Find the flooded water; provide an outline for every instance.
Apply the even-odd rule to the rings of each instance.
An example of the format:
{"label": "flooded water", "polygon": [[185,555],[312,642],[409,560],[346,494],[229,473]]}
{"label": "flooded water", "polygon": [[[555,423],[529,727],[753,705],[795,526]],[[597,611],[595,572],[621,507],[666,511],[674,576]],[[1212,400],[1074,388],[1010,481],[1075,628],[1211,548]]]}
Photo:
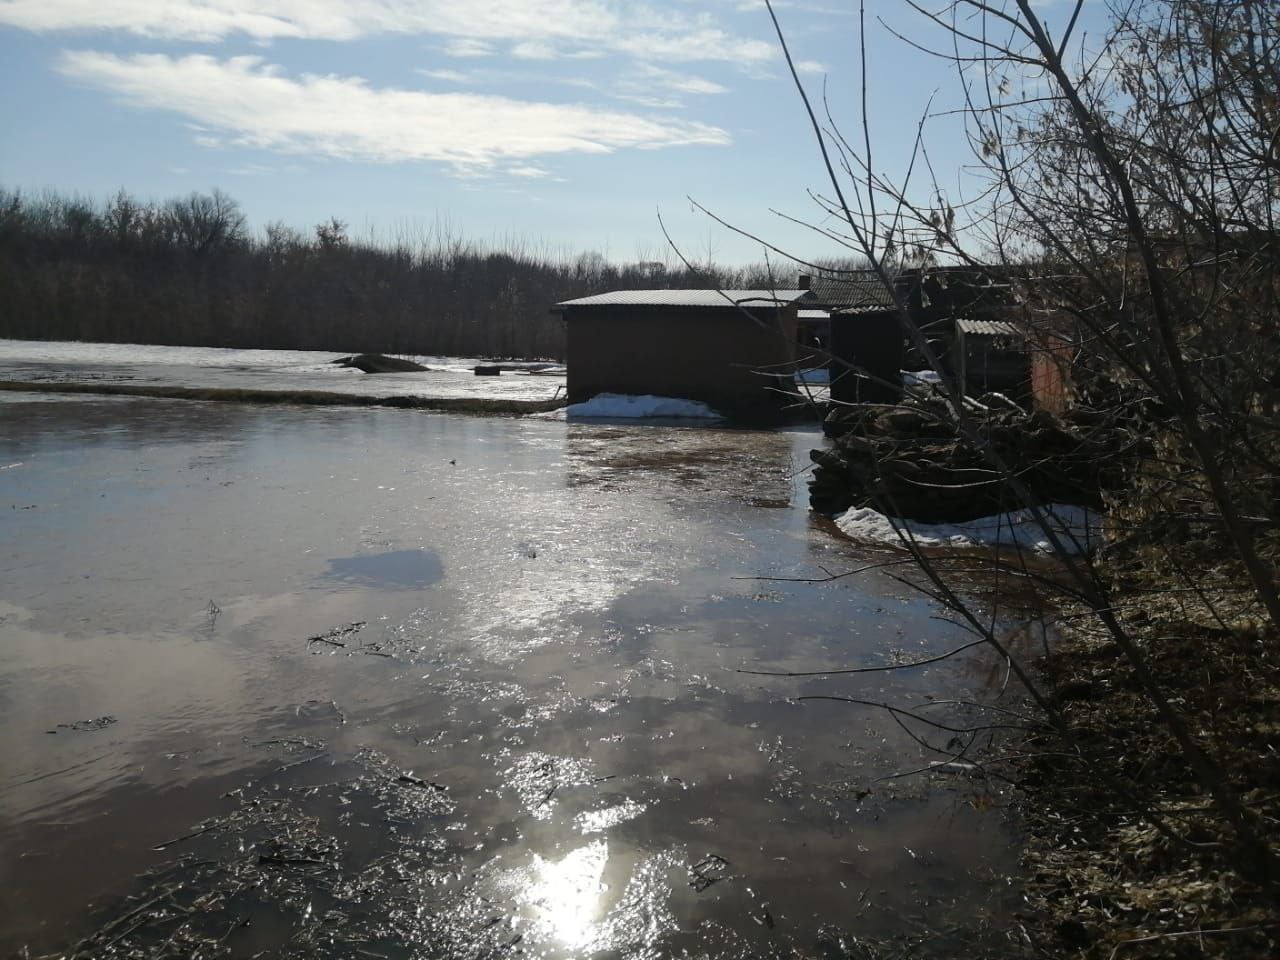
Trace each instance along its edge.
{"label": "flooded water", "polygon": [[954,659],[917,672],[797,679],[739,673],[881,663],[944,651],[964,638],[926,601],[880,571],[819,584],[753,578],[811,578],[868,559],[806,510],[802,473],[817,433],[581,424],[363,409],[313,409],[23,395],[0,400],[0,953],[136,956],[493,957],[826,956],[971,955],[1002,939],[1017,900],[1015,836],[998,795],[967,779],[898,775],[933,760],[881,709],[794,697],[830,693],[954,716],[931,702],[967,697],[993,681],[981,659]]}

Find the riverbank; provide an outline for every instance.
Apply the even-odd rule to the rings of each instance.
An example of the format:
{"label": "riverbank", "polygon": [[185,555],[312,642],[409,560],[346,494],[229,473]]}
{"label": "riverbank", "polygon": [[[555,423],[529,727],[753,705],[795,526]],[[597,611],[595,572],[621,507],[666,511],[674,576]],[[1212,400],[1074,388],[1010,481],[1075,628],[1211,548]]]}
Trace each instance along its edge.
{"label": "riverbank", "polygon": [[[1066,607],[1044,617],[1052,626],[1038,665],[1047,708],[1064,718],[1067,735],[1038,718],[1026,744],[1011,750],[1028,838],[1025,938],[1040,955],[1098,960],[1200,957],[1269,958],[1280,955],[1280,903],[1275,876],[1264,877],[1262,850],[1280,848],[1280,637],[1266,619],[1211,514],[1174,513],[1161,498],[1172,497],[1147,466],[1163,424],[1110,422],[1082,408],[1061,419],[986,402],[970,412],[967,436],[946,404],[914,399],[897,407],[851,407],[827,420],[830,447],[812,452],[811,505],[858,541],[899,545],[908,530],[923,562],[958,584],[984,571],[1038,583],[1044,604]],[[1091,534],[1072,539],[1085,582],[1096,584],[1128,652],[1064,580],[1031,575],[1010,507],[1021,503],[1011,477],[1048,503],[1060,496],[1098,524]],[[1207,784],[1240,800],[1247,838],[1221,815]],[[1192,762],[1171,731],[1183,725],[1205,759]],[[971,614],[971,601],[958,594],[952,609]],[[1180,490],[1182,510],[1193,511],[1191,492]],[[1025,546],[1033,548],[1041,530],[1035,523]]]}
{"label": "riverbank", "polygon": [[[1249,960],[1275,957],[1280,951],[1280,912],[1274,894],[1227,866],[1230,859],[1215,848],[1231,842],[1231,833],[1140,690],[1134,672],[1096,618],[1077,612],[1060,620],[1058,641],[1044,663],[1046,678],[1077,737],[1078,752],[1054,739],[1031,744],[1039,753],[1021,782],[1025,795],[1027,901],[1033,912],[1028,928],[1044,954],[1104,960],[1209,957]],[[1196,736],[1211,750],[1273,846],[1280,840],[1280,704],[1275,631],[1209,629],[1158,615],[1159,600],[1147,595],[1142,605],[1119,603],[1126,627],[1141,638],[1153,673]],[[1106,779],[1124,784],[1133,795],[1126,799],[1104,783]],[[1169,829],[1164,832],[1152,823],[1153,816]]]}

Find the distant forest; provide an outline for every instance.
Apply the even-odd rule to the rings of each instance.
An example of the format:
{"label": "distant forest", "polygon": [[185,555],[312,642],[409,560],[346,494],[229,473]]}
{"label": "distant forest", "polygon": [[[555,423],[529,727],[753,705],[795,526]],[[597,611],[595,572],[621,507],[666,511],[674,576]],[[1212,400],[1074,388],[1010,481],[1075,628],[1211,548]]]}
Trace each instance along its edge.
{"label": "distant forest", "polygon": [[654,262],[617,265],[595,252],[563,257],[533,254],[513,243],[503,250],[490,249],[437,226],[412,239],[386,243],[356,240],[337,218],[316,226],[310,235],[276,222],[253,234],[237,201],[220,191],[157,202],[141,202],[122,191],[104,202],[51,193],[28,194],[0,188],[0,337],[257,348],[310,349],[467,356],[564,358],[564,332],[548,308],[559,301],[615,289],[769,285],[765,266],[736,269]]}

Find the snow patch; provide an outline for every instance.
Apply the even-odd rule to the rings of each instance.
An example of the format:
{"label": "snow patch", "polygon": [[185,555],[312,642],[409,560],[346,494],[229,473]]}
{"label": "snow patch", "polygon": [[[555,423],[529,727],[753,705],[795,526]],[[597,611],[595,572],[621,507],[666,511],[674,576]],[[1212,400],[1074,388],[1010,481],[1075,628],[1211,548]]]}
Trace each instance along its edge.
{"label": "snow patch", "polygon": [[585,402],[569,405],[562,412],[568,419],[587,418],[626,418],[722,419],[721,415],[704,403],[687,399],[663,397],[651,395],[629,395],[602,393]]}
{"label": "snow patch", "polygon": [[[1056,551],[1030,508],[953,524],[930,524],[890,518],[869,507],[851,509],[835,517],[835,522],[842,532],[854,539],[901,546],[908,533],[919,546],[932,547],[1009,546],[1047,555]],[[1041,509],[1047,512],[1047,522],[1068,555],[1084,554],[1100,543],[1102,515],[1083,507],[1064,504],[1051,504]]]}
{"label": "snow patch", "polygon": [[942,376],[937,372],[931,369],[924,369],[915,371],[900,370],[905,387],[942,384]]}
{"label": "snow patch", "polygon": [[826,367],[820,367],[797,370],[794,376],[798,383],[817,384],[826,384],[830,382],[830,370]]}

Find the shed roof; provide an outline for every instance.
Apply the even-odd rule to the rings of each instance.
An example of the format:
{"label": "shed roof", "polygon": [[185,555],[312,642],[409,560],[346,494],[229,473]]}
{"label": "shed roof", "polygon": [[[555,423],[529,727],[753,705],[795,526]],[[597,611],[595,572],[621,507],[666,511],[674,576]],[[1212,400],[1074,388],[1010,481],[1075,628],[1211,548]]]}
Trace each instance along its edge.
{"label": "shed roof", "polygon": [[967,335],[1016,337],[1022,335],[1022,330],[1017,324],[1007,321],[993,321],[962,318],[955,321],[956,329],[961,333]]}
{"label": "shed roof", "polygon": [[830,320],[830,314],[828,310],[806,309],[800,309],[797,311],[798,319],[803,320]]}
{"label": "shed roof", "polygon": [[848,313],[889,311],[898,308],[892,292],[885,287],[878,274],[873,271],[860,271],[836,276],[816,276],[811,279],[809,288],[818,304]]}
{"label": "shed roof", "polygon": [[557,303],[552,312],[560,312],[567,308],[606,306],[629,307],[658,306],[681,307],[768,307],[789,304],[806,296],[808,291],[798,289],[768,290],[661,289],[657,290],[634,290],[616,291]]}

